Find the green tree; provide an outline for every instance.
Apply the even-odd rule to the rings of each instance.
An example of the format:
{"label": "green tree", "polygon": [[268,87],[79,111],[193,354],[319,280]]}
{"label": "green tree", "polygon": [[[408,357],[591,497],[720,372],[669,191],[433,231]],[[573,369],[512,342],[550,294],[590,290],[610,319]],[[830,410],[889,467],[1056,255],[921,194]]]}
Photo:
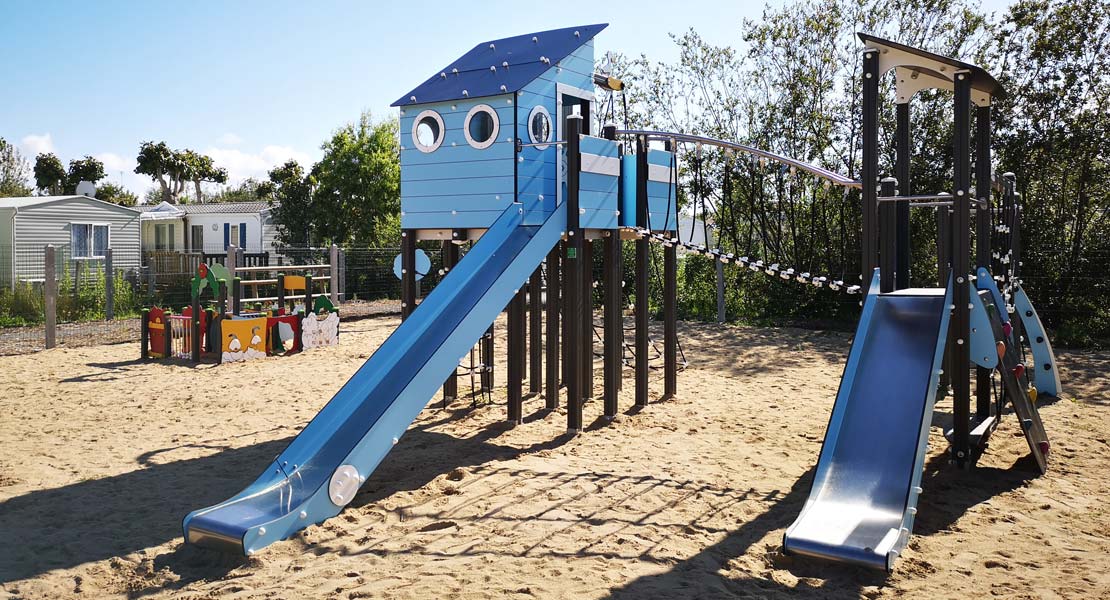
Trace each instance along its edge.
{"label": "green tree", "polygon": [[221,184],[226,183],[228,175],[226,169],[216,167],[212,158],[195,152],[191,150],[186,150],[181,153],[181,158],[187,168],[183,176],[193,183],[195,192],[195,201],[202,204],[204,200],[201,184],[207,182]]}
{"label": "green tree", "polygon": [[83,181],[87,181],[94,184],[106,176],[103,163],[94,157],[86,155],[83,159],[76,160],[70,160],[68,171],[66,175],[66,193],[69,194],[75,193],[78,184]]}
{"label": "green tree", "polygon": [[137,166],[133,172],[149,176],[158,183],[161,191],[161,200],[172,204],[176,204],[187,183],[191,180],[189,166],[183,153],[173,150],[164,142],[154,142],[148,141],[142,143],[137,158]]}
{"label": "green tree", "polygon": [[111,182],[107,182],[98,186],[96,190],[96,198],[108,202],[128,207],[135,206],[138,200],[137,196],[122,186]]}
{"label": "green tree", "polygon": [[380,245],[397,243],[399,239],[399,208],[400,186],[399,150],[396,141],[399,126],[396,120],[374,122],[369,113],[363,113],[357,121],[341,127],[322,145],[323,157],[313,168],[316,185],[312,208],[315,231],[323,243]]}
{"label": "green tree", "polygon": [[315,214],[313,208],[313,177],[306,174],[303,168],[294,160],[290,160],[269,172],[269,181],[259,184],[255,191],[258,197],[268,200],[273,209],[272,216],[277,229],[277,239],[282,244],[294,247],[310,246],[314,236]]}
{"label": "green tree", "polygon": [[1110,312],[1106,305],[1110,284],[1102,271],[1110,250],[1110,27],[1110,12],[1104,0],[1051,1],[1047,0],[1023,0],[1013,4],[996,29],[996,44],[991,59],[999,65],[999,80],[1011,94],[995,107],[1000,170],[1015,172],[1023,199],[1023,266],[1027,286],[1039,301],[1044,317],[1067,343],[1086,345],[1110,345]]}
{"label": "green tree", "polygon": [[[259,181],[253,178],[247,178],[236,185],[227,187],[211,196],[210,201],[220,203],[243,202],[252,202],[257,201],[266,194],[259,193],[259,187],[269,184],[269,182]],[[269,193],[273,191],[268,189],[264,192]]]}
{"label": "green tree", "polygon": [[34,169],[34,175],[36,186],[42,194],[59,195],[64,194],[67,181],[67,173],[63,164],[57,156],[52,153],[41,153],[36,158]]}
{"label": "green tree", "polygon": [[15,146],[0,137],[0,197],[16,197],[30,195],[32,190],[27,184],[30,174],[30,169],[26,160]]}

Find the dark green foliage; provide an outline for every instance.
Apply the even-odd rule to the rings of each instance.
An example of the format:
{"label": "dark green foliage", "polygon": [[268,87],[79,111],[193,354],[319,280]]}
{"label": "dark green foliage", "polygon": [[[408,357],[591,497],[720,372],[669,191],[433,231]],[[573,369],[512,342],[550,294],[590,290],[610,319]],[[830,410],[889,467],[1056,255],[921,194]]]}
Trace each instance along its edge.
{"label": "dark green foliage", "polygon": [[30,195],[32,190],[27,184],[30,173],[30,169],[26,160],[15,146],[0,137],[0,197],[17,197]]}
{"label": "dark green foliage", "polygon": [[[858,179],[861,159],[860,30],[981,65],[996,75],[1012,95],[995,106],[995,171],[1015,171],[1024,200],[1023,279],[1059,343],[1083,345],[1110,345],[1110,285],[1098,269],[1110,259],[1110,112],[1110,12],[1104,0],[1072,2],[1022,0],[992,22],[967,0],[927,2],[860,0],[807,0],[765,9],[762,19],[741,24],[736,47],[711,45],[692,30],[674,38],[681,55],[674,64],[617,58],[618,70],[631,87],[629,125],[701,134],[769,149]],[[679,208],[684,215],[709,216],[721,233],[722,249],[860,285],[860,193],[822,187],[815,178],[751,159],[745,155],[684,147]],[[726,270],[728,316],[751,322],[853,322],[860,298],[780,280],[730,265]],[[912,144],[911,182],[901,191],[926,194],[952,190],[952,93],[928,90],[915,96],[911,112]],[[712,263],[698,256],[685,259],[680,276],[680,314],[691,319],[716,317],[715,274]],[[932,211],[917,210],[911,220],[913,285],[936,285],[936,217]],[[893,76],[881,80],[880,174],[892,174],[895,159]]]}
{"label": "dark green foliage", "polygon": [[100,200],[123,206],[131,207],[137,204],[138,197],[133,193],[122,186],[111,182],[107,182],[96,187],[96,198]]}

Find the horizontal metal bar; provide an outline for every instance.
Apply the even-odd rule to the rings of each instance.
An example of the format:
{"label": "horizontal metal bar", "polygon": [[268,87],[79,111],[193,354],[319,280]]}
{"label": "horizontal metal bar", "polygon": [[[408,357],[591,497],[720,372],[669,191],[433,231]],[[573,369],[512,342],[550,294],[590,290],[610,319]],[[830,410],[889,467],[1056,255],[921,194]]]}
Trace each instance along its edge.
{"label": "horizontal metal bar", "polygon": [[317,264],[315,265],[287,265],[265,266],[243,267],[235,267],[234,272],[280,272],[284,270],[315,270],[330,269],[332,265],[326,264]]}
{"label": "horizontal metal bar", "polygon": [[[955,198],[950,194],[943,194],[929,195],[895,196],[881,196],[877,198],[877,202],[892,202],[907,201],[911,207],[929,207],[952,206],[955,204]],[[987,207],[988,203],[984,200],[970,199],[969,206],[974,210]]]}
{"label": "horizontal metal bar", "polygon": [[550,142],[530,143],[524,143],[518,144],[518,148],[530,147],[545,146],[554,146],[565,145],[567,141],[548,141]]}
{"label": "horizontal metal bar", "polygon": [[882,202],[905,201],[917,202],[918,201],[934,201],[945,200],[950,201],[954,199],[952,195],[945,193],[941,193],[939,194],[924,195],[894,196],[878,196],[877,201]]}
{"label": "horizontal metal bar", "polygon": [[276,278],[274,279],[241,280],[239,282],[243,285],[260,285],[277,284],[278,280]]}
{"label": "horizontal metal bar", "polygon": [[690,142],[730,149],[768,159],[797,168],[829,181],[834,184],[850,188],[862,188],[860,182],[821,167],[814,165],[772,152],[737,143],[701,136],[671,132],[666,132],[647,130],[617,130],[616,134],[641,136],[652,139]]}

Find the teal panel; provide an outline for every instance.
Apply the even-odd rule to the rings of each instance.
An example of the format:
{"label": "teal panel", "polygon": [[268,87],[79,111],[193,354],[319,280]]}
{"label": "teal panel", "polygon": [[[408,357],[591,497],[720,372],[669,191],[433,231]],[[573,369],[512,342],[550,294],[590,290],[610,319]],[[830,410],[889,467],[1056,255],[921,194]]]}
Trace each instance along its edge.
{"label": "teal panel", "polygon": [[579,195],[579,204],[581,208],[595,208],[612,210],[614,211],[618,209],[617,202],[617,195],[615,191],[611,193],[600,192],[584,190],[580,190]]}
{"label": "teal panel", "polygon": [[557,175],[556,166],[554,161],[532,160],[526,160],[516,163],[517,175],[521,182],[536,178],[546,178],[555,179]]}
{"label": "teal panel", "polygon": [[618,153],[617,142],[593,136],[582,136],[580,144],[580,150],[584,153],[593,154],[602,156],[617,157]]}
{"label": "teal panel", "polygon": [[443,229],[466,228],[487,228],[502,214],[503,210],[495,211],[470,211],[453,214],[449,212],[429,213],[406,213],[401,216],[401,226],[405,229]]}
{"label": "teal panel", "polygon": [[580,190],[587,191],[594,191],[603,192],[616,195],[619,183],[618,177],[593,173],[580,173]]}
{"label": "teal panel", "polygon": [[511,175],[507,177],[478,177],[407,181],[401,181],[401,194],[404,199],[427,196],[450,196],[484,194],[490,195],[497,194],[511,195],[513,193],[514,179]]}
{"label": "teal panel", "polygon": [[406,197],[401,200],[401,209],[402,213],[418,212],[455,211],[459,212],[481,210],[501,210],[514,199],[511,193],[497,195],[490,194],[478,195],[457,195]]}
{"label": "teal panel", "polygon": [[470,109],[480,104],[486,104],[498,110],[500,117],[502,107],[513,106],[508,102],[513,99],[513,94],[502,95],[471,99],[462,99],[453,101],[406,106],[400,112],[401,120],[409,119],[409,126],[411,130],[411,120],[421,112],[428,109],[435,110],[444,118],[446,125],[447,115],[460,115],[464,117]]}
{"label": "teal panel", "polygon": [[540,177],[535,178],[523,179],[520,180],[519,194],[527,194],[546,194],[554,196],[557,182],[555,179]]}
{"label": "teal panel", "polygon": [[615,210],[586,209],[584,214],[580,214],[580,227],[588,229],[614,229],[618,228],[618,218]]}
{"label": "teal panel", "polygon": [[[497,159],[499,160],[481,161],[449,162],[434,164],[425,164],[403,165],[401,171],[401,182],[449,179],[462,178],[498,178],[507,177],[512,178],[514,173],[514,167],[512,159]],[[513,184],[509,181],[509,188]]]}
{"label": "teal panel", "polygon": [[649,150],[648,155],[648,160],[649,164],[665,166],[670,167],[672,164],[672,160],[673,154],[669,152],[658,150]]}
{"label": "teal panel", "polygon": [[[976,288],[970,288],[970,311],[969,322],[971,331],[969,349],[970,357],[973,362],[982,367],[992,369],[998,365],[998,356],[996,346],[996,341],[990,318]],[[1004,307],[1001,312],[1005,312]]]}
{"label": "teal panel", "polygon": [[[449,162],[461,162],[499,159],[504,160],[512,160],[515,152],[515,143],[503,141],[496,142],[489,147],[481,150],[473,148],[463,139],[462,134],[458,133],[459,141],[455,141],[453,147],[451,141],[447,141],[433,152],[425,153],[410,145],[400,151],[402,169],[409,165],[418,164],[437,164]],[[506,133],[502,132],[501,137],[505,137]]]}
{"label": "teal panel", "polygon": [[592,76],[594,69],[594,61],[590,58],[586,58],[573,55],[573,54],[559,61],[558,66],[563,68],[564,72],[568,70],[580,75],[584,75],[589,76],[592,80]]}

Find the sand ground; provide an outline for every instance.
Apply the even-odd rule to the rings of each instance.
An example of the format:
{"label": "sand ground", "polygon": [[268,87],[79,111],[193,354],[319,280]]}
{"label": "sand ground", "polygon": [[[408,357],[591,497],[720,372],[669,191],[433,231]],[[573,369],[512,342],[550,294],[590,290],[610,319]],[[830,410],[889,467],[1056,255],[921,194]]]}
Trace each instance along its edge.
{"label": "sand ground", "polygon": [[[542,398],[526,400],[524,426],[506,427],[503,389],[488,404],[465,397],[445,409],[431,404],[341,515],[245,560],[183,545],[179,521],[188,511],[226,499],[251,481],[398,324],[394,317],[344,323],[340,347],[240,364],[192,367],[136,360],[137,343],[51,351],[0,358],[0,598],[499,598],[964,597],[981,594],[1008,597],[1110,598],[1110,380],[1110,354],[1059,353],[1067,396],[1041,409],[1054,443],[1050,473],[1036,478],[1013,417],[1004,421],[979,469],[960,473],[944,459],[942,431],[934,426],[915,536],[893,575],[782,556],[780,539],[805,499],[848,347],[846,334],[681,323],[680,332],[690,367],[679,376],[679,397],[635,412],[628,378],[617,422],[603,423],[599,401],[586,406],[587,432],[567,438],[564,411],[544,412]],[[653,372],[653,399],[663,384]]]}

